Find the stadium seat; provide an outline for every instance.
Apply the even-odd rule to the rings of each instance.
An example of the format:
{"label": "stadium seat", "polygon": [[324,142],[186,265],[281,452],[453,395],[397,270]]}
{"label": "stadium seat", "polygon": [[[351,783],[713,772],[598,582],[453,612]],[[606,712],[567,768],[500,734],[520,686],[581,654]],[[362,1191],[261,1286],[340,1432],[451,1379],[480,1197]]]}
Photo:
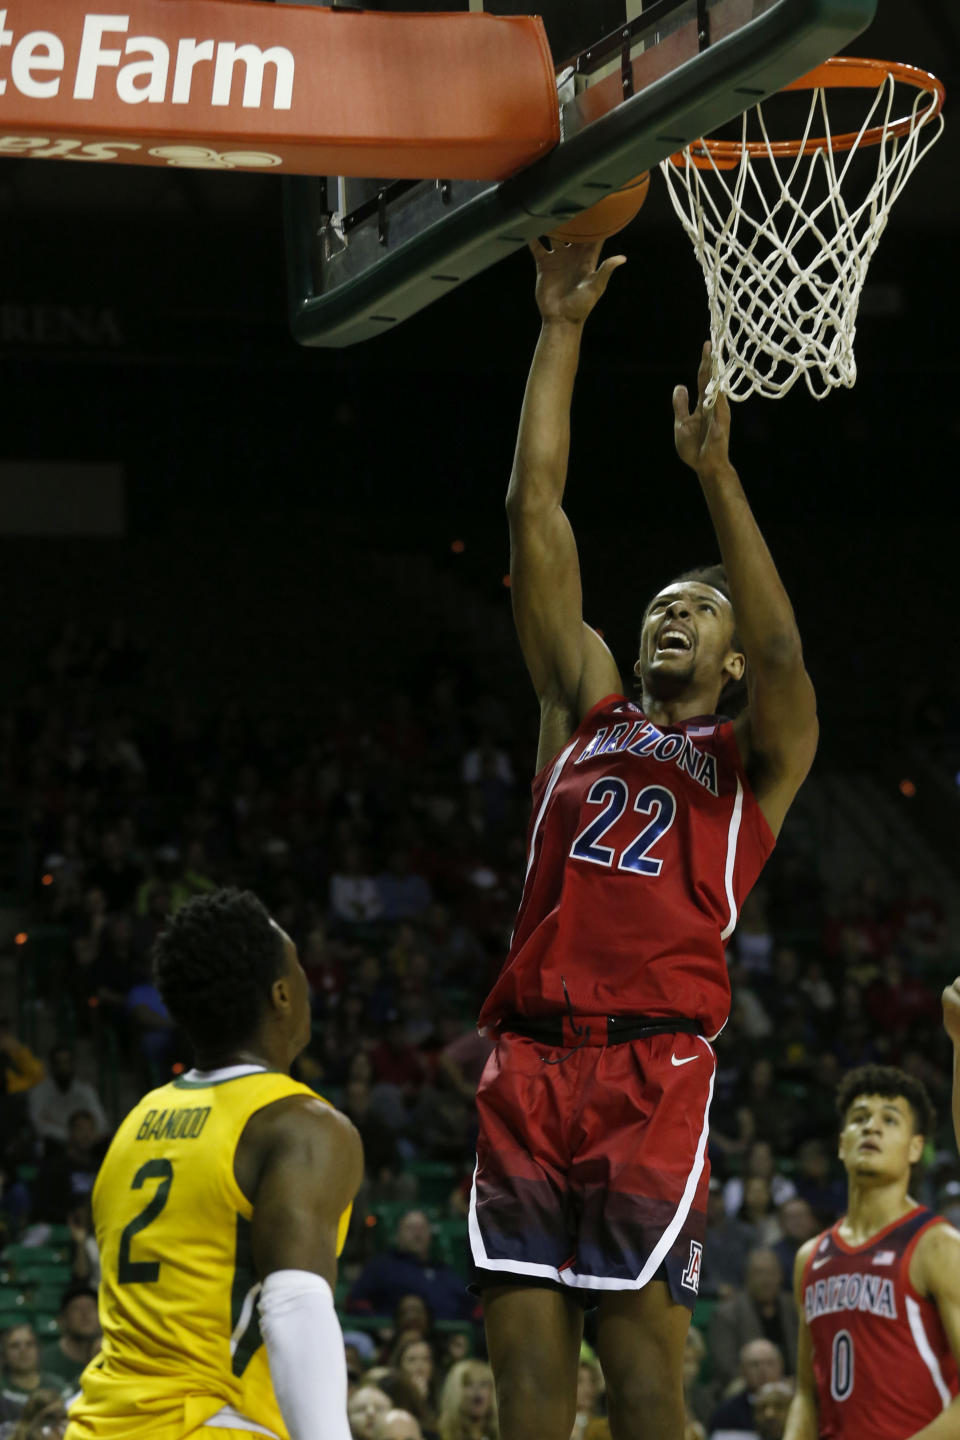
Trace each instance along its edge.
{"label": "stadium seat", "polygon": [[366,1332],[375,1333],[392,1326],[392,1318],[388,1316],[375,1316],[367,1314],[357,1314],[340,1310],[338,1316],[343,1331],[357,1330]]}
{"label": "stadium seat", "polygon": [[458,1217],[441,1220],[435,1223],[434,1228],[437,1252],[445,1263],[462,1275],[469,1275],[472,1263],[468,1237],[466,1220]]}
{"label": "stadium seat", "polygon": [[445,1203],[456,1182],[459,1173],[456,1166],[445,1161],[419,1160],[410,1163],[407,1167],[408,1171],[418,1179],[418,1198],[421,1203]]}
{"label": "stadium seat", "polygon": [[69,1266],[71,1258],[71,1245],[51,1244],[34,1246],[15,1244],[6,1247],[3,1253],[2,1262],[18,1273],[25,1266],[33,1269]]}
{"label": "stadium seat", "polygon": [[0,1293],[0,1333],[14,1325],[34,1322],[34,1311],[28,1300],[27,1296],[13,1289],[2,1289]]}
{"label": "stadium seat", "polygon": [[29,1301],[32,1307],[38,1314],[55,1315],[59,1312],[63,1290],[71,1283],[67,1280],[61,1285],[51,1286],[38,1285],[28,1291]]}

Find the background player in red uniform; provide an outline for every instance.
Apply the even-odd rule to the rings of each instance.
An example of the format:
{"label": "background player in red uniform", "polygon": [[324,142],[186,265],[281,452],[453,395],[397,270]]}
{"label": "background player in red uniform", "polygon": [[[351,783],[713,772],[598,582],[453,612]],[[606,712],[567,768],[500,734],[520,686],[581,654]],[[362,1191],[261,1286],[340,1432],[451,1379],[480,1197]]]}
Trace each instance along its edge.
{"label": "background player in red uniform", "polygon": [[[469,1223],[505,1440],[568,1440],[573,1425],[584,1303],[598,1303],[597,1341],[614,1440],[679,1440],[683,1433],[682,1358],[698,1283],[709,1174],[705,1144],[715,1062],[708,1040],[724,1026],[730,1005],[724,945],[815,753],[816,706],[793,611],[728,455],[729,407],[722,395],[711,412],[702,403],[711,360],[705,346],[694,411],[682,386],[674,392],[676,449],[699,478],[725,564],[666,585],[647,606],[635,672],[642,683],[642,706],[627,699],[616,662],[598,635],[583,622],[577,549],[562,503],[569,447],[569,415],[583,324],[622,257],[597,265],[600,246],[535,247],[538,303],[543,324],[528,380],[507,502],[511,539],[511,592],[521,645],[540,702],[541,722],[526,883],[509,956],[479,1018],[498,1038],[478,1091],[480,1133]],[[717,715],[745,679],[750,704],[733,725]]]}
{"label": "background player in red uniform", "polygon": [[848,1176],[847,1215],[798,1251],[794,1279],[800,1326],[796,1394],[789,1413],[784,1440],[956,1440],[960,1435],[957,1364],[960,1353],[960,1234],[937,1215],[913,1201],[908,1194],[912,1167],[919,1161],[934,1118],[929,1099],[921,1082],[892,1067],[865,1066],[848,1074],[837,1091],[841,1128],[839,1154]]}

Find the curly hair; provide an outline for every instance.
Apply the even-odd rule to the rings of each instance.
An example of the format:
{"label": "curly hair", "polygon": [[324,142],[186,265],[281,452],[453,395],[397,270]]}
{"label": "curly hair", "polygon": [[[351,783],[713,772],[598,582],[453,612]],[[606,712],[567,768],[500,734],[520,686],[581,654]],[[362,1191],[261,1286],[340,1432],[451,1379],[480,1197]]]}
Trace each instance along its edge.
{"label": "curly hair", "polygon": [[283,972],[283,941],[261,901],[250,891],[225,889],[189,900],[168,921],[155,942],[153,956],[155,982],[174,1021],[181,1027],[197,1051],[203,1054],[223,1054],[249,1041],[259,1025],[272,985]]}
{"label": "curly hair", "polygon": [[935,1110],[925,1087],[921,1081],[896,1067],[868,1064],[849,1072],[839,1084],[836,1094],[836,1106],[841,1128],[853,1101],[862,1096],[878,1096],[886,1098],[903,1098],[908,1102],[913,1116],[915,1132],[927,1137],[932,1136],[935,1125]]}
{"label": "curly hair", "polygon": [[[666,584],[670,585],[691,582],[709,586],[718,591],[732,604],[727,572],[721,563],[693,568],[682,573]],[[723,685],[718,703],[724,715],[734,718],[746,708],[748,697],[746,671],[739,680],[730,679]],[[735,623],[731,643],[734,649],[740,650],[740,642]],[[654,596],[644,610],[641,627],[645,624]]]}

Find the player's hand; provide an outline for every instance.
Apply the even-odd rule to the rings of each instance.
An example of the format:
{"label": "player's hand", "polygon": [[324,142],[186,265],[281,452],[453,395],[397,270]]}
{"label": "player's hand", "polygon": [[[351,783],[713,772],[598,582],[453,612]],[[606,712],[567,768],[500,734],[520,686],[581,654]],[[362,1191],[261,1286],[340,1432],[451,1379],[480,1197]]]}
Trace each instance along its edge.
{"label": "player's hand", "polygon": [[711,409],[705,406],[706,389],[711,377],[711,345],[709,341],[704,344],[698,374],[698,402],[694,411],[690,412],[688,391],[685,386],[677,386],[673,392],[674,434],[676,449],[681,460],[701,475],[714,473],[729,463],[730,408],[727,398],[723,393],[718,393]]}
{"label": "player's hand", "polygon": [[952,1042],[960,1047],[960,977],[949,985],[945,987],[942,993],[942,1002],[944,1026]]}
{"label": "player's hand", "polygon": [[536,299],[543,320],[582,324],[604,292],[614,270],[627,261],[624,255],[610,256],[597,266],[603,241],[586,244],[566,243],[554,240],[550,251],[536,239],[529,245],[537,264]]}

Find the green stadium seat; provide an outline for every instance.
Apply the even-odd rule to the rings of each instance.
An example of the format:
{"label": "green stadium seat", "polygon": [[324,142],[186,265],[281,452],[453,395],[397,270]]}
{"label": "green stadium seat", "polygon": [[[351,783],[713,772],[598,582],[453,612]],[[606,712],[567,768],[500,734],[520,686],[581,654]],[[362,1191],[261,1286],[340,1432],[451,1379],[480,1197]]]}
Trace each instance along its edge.
{"label": "green stadium seat", "polygon": [[393,1324],[390,1316],[375,1316],[367,1314],[356,1314],[339,1309],[338,1316],[343,1331],[356,1330],[373,1333],[377,1333]]}
{"label": "green stadium seat", "polygon": [[18,1264],[12,1271],[14,1282],[21,1288],[40,1288],[57,1294],[59,1308],[59,1295],[72,1281],[72,1271],[70,1265],[44,1265]]}
{"label": "green stadium seat", "polygon": [[693,1314],[692,1323],[699,1329],[706,1331],[708,1327],[713,1312],[719,1302],[714,1299],[698,1298]]}
{"label": "green stadium seat", "polygon": [[445,1203],[456,1183],[459,1173],[456,1166],[442,1161],[421,1160],[412,1162],[405,1168],[418,1180],[418,1196],[421,1203]]}
{"label": "green stadium seat", "polygon": [[33,1323],[34,1315],[33,1309],[26,1296],[16,1289],[10,1288],[0,1289],[0,1331],[5,1330],[16,1324],[27,1323]]}
{"label": "green stadium seat", "polygon": [[2,1263],[17,1271],[26,1266],[35,1269],[39,1267],[54,1267],[58,1268],[69,1267],[72,1259],[72,1249],[71,1245],[50,1244],[34,1246],[14,1244],[6,1247],[2,1256]]}
{"label": "green stadium seat", "polygon": [[52,1286],[45,1286],[39,1285],[28,1290],[29,1300],[33,1309],[39,1313],[55,1315],[59,1312],[63,1290],[67,1288],[68,1281],[64,1285]]}
{"label": "green stadium seat", "polygon": [[473,1322],[456,1320],[437,1320],[434,1325],[434,1330],[439,1334],[463,1333],[473,1338],[476,1328]]}
{"label": "green stadium seat", "polygon": [[466,1220],[459,1217],[437,1221],[434,1227],[437,1253],[444,1262],[463,1276],[469,1276],[472,1262]]}

